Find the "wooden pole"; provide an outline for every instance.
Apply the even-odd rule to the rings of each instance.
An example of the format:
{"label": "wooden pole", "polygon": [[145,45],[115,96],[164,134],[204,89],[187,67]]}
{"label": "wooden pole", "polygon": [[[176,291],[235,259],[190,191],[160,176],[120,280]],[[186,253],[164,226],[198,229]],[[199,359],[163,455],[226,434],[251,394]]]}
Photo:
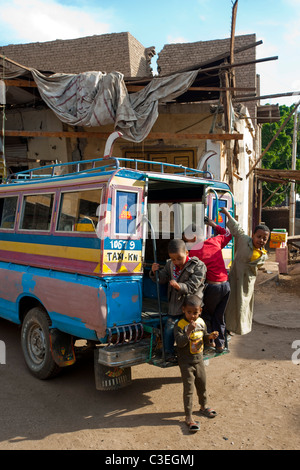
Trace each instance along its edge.
{"label": "wooden pole", "polygon": [[[232,13],[231,33],[230,48],[230,64],[233,65],[234,63],[234,48],[235,38],[236,18],[237,14],[238,0],[236,0],[233,6]],[[235,87],[235,69],[233,68],[232,67],[231,74],[230,86]],[[234,96],[234,93],[231,95]]]}
{"label": "wooden pole", "polygon": [[263,202],[262,207],[264,207],[269,200],[281,189],[282,185],[282,184],[278,186],[275,191],[273,191],[269,197]]}
{"label": "wooden pole", "polygon": [[289,92],[274,94],[259,96],[245,96],[241,95],[235,98],[235,101],[241,102],[252,101],[258,101],[266,99],[270,99],[274,98],[290,96],[295,96],[300,95],[300,91],[296,91],[298,92]]}
{"label": "wooden pole", "polygon": [[28,71],[31,72],[32,69],[20,64],[5,56],[0,54],[0,58],[7,61],[8,62],[20,68]]}
{"label": "wooden pole", "polygon": [[[291,183],[289,211],[289,235],[294,236],[295,234],[295,225],[296,205],[296,192],[295,190],[296,186],[295,181],[292,181]],[[292,171],[297,169],[296,168],[297,145],[297,126],[298,128],[297,119],[297,109],[295,110],[294,119],[293,141],[292,156]]]}

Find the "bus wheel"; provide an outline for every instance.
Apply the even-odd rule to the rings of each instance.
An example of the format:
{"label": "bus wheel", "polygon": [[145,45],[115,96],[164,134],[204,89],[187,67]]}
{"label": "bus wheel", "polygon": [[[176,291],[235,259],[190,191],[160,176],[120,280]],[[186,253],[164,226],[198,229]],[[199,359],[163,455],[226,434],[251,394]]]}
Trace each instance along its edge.
{"label": "bus wheel", "polygon": [[35,307],[29,311],[26,315],[22,325],[21,338],[21,344],[26,364],[32,374],[40,379],[47,379],[56,375],[60,371],[60,367],[55,362],[52,356],[50,344],[49,325],[50,321],[45,310],[39,307]]}

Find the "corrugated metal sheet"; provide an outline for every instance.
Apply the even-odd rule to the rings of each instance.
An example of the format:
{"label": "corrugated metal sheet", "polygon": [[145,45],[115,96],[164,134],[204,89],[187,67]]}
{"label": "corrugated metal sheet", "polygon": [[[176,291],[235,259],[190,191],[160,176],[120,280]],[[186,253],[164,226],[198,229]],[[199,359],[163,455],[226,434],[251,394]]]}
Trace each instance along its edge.
{"label": "corrugated metal sheet", "polygon": [[26,144],[17,144],[13,145],[5,145],[5,151],[6,157],[7,159],[14,158],[25,158],[27,161],[27,148]]}
{"label": "corrugated metal sheet", "polygon": [[22,142],[20,138],[6,138],[5,141],[5,151],[6,165],[8,166],[13,165],[28,164],[27,151],[27,146],[26,142]]}

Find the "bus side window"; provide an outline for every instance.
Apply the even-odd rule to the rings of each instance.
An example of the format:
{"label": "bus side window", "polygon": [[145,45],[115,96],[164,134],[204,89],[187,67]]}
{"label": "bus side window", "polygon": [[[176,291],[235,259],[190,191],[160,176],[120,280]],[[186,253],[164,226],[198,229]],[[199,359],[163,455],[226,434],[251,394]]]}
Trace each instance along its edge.
{"label": "bus side window", "polygon": [[54,194],[41,194],[37,194],[25,196],[23,201],[22,216],[20,225],[20,229],[34,230],[49,231],[50,229],[53,208]]}
{"label": "bus side window", "polygon": [[16,196],[12,196],[14,197],[8,197],[0,198],[0,228],[3,229],[13,229],[15,221],[17,205],[18,197]]}
{"label": "bus side window", "polygon": [[101,201],[101,189],[97,188],[92,190],[70,191],[61,193],[60,207],[57,228],[58,231],[70,232],[94,232],[98,221],[97,209]]}
{"label": "bus side window", "polygon": [[135,235],[137,228],[137,213],[138,193],[130,191],[116,190],[116,208],[115,233],[119,235],[120,234],[127,236],[128,235]]}

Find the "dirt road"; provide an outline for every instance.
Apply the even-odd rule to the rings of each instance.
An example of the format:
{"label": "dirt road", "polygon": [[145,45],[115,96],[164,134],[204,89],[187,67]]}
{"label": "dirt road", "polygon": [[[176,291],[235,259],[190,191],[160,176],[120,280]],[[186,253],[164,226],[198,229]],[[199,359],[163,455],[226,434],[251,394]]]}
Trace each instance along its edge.
{"label": "dirt road", "polygon": [[[218,416],[211,420],[200,417],[201,431],[193,435],[189,434],[183,420],[182,387],[178,367],[162,369],[149,365],[136,366],[133,370],[134,382],[128,387],[116,392],[101,392],[94,389],[93,362],[90,357],[83,358],[56,378],[49,381],[40,381],[31,376],[24,364],[20,346],[20,332],[19,327],[0,319],[0,339],[6,344],[6,364],[0,365],[0,450],[43,449],[168,450],[233,449],[300,449],[300,365],[300,315],[300,268],[291,276],[286,276],[278,285],[273,281],[261,286],[256,293],[256,313],[260,323],[254,322],[252,332],[242,337],[234,335],[230,342],[230,353],[208,361],[207,374],[209,404],[217,410]],[[275,326],[273,314],[281,311],[280,317],[293,313],[299,317],[298,323],[293,321],[289,328]],[[298,340],[299,355],[292,346]],[[195,411],[197,406],[195,397]]]}

